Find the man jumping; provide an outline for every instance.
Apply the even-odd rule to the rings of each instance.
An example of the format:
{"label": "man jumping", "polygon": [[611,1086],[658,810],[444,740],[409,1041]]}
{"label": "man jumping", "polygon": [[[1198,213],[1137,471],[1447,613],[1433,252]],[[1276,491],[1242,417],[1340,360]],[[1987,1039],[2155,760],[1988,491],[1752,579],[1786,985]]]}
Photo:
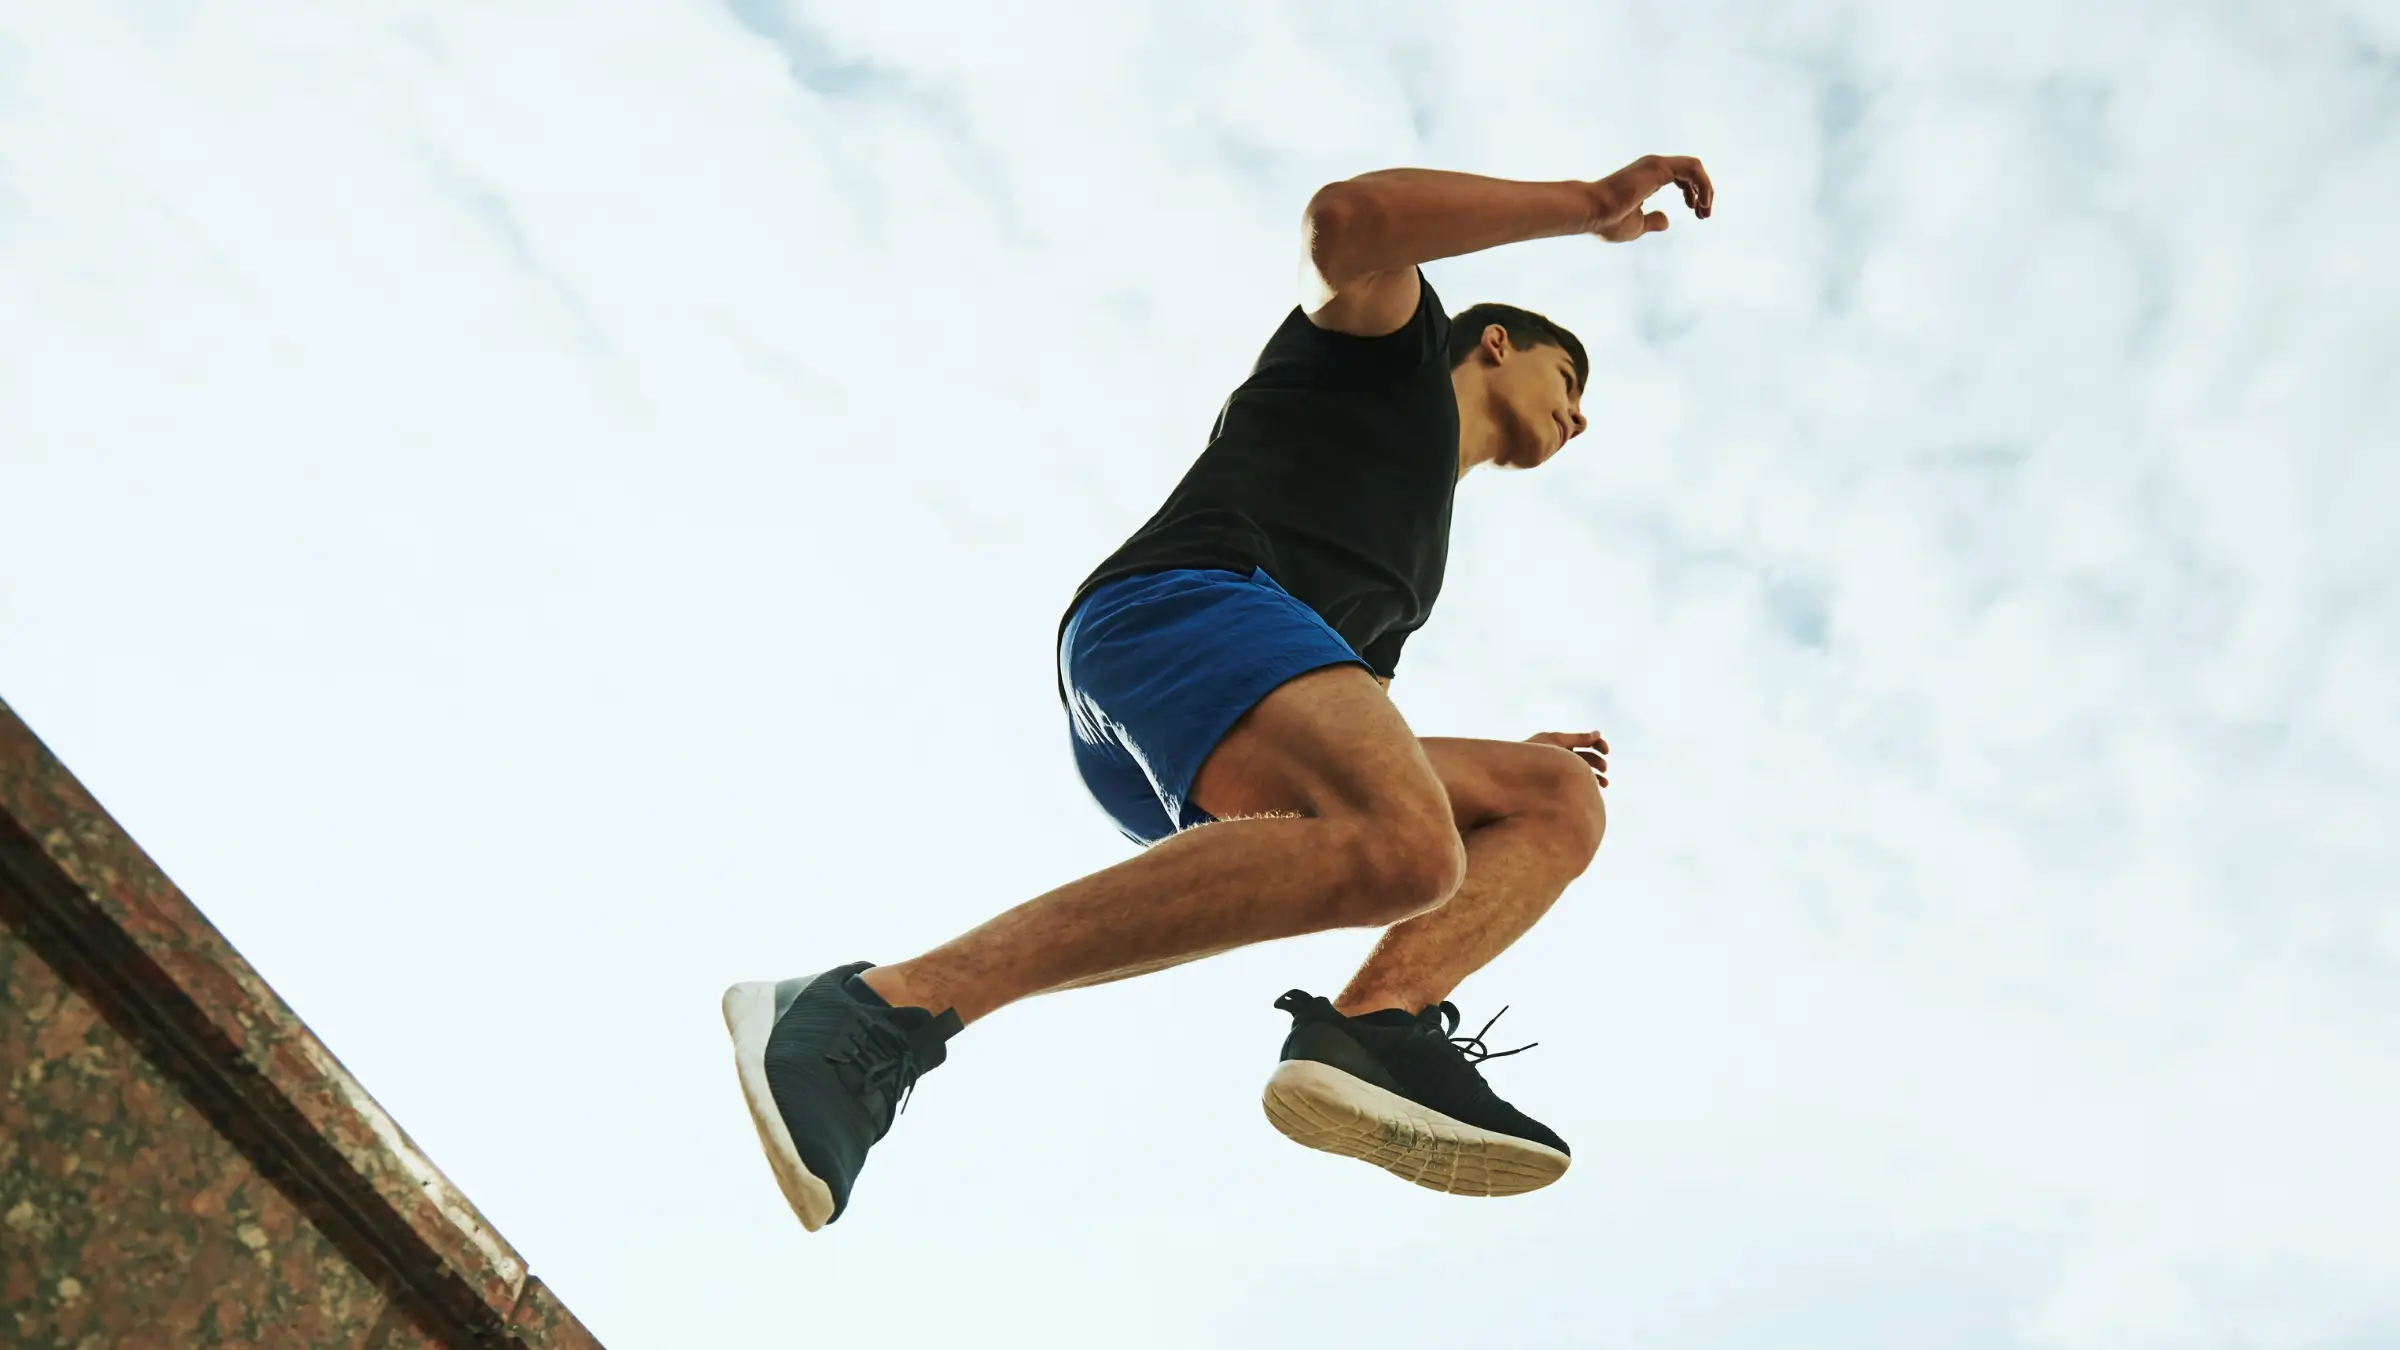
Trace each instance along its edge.
{"label": "man jumping", "polygon": [[888,1132],[901,1102],[962,1027],[1029,996],[1140,975],[1245,945],[1349,926],[1386,930],[1337,999],[1291,991],[1276,1002],[1294,1021],[1264,1095],[1269,1120],[1297,1143],[1377,1164],[1424,1187],[1466,1195],[1512,1195],[1554,1182],[1570,1163],[1566,1142],[1495,1095],[1481,1076],[1482,1035],[1460,1037],[1450,991],[1525,933],[1593,859],[1605,829],[1606,743],[1598,733],[1546,733],[1518,743],[1414,736],[1386,692],[1404,641],[1426,621],[1442,584],[1456,483],[1475,466],[1538,467],[1582,431],[1587,358],[1576,337],[1535,313],[1487,303],[1448,317],[1418,265],[1520,241],[1582,233],[1624,243],[1669,226],[1646,202],[1671,183],[1704,219],[1714,191],[1697,159],[1650,155],[1596,182],[1527,183],[1416,169],[1376,172],[1320,189],[1306,210],[1304,296],[1225,404],[1206,449],[1160,511],[1083,582],[1060,625],[1057,669],[1078,771],[1097,801],[1144,853],[1027,902],[912,960],[732,987],[722,1001],[749,1110],[784,1195],[809,1231],[842,1215],[869,1148]]}

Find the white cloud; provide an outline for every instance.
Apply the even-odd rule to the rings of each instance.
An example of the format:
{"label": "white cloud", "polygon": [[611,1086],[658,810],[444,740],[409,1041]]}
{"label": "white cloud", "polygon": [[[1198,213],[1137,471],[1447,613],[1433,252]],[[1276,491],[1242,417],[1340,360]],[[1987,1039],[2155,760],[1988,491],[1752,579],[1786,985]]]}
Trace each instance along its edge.
{"label": "white cloud", "polygon": [[[1225,1344],[2352,1346],[2400,1330],[2393,906],[2400,624],[2381,510],[2393,498],[2400,280],[2380,243],[2400,201],[2400,35],[2376,9],[1577,7],[1375,9],[805,6],[78,8],[0,31],[0,637],[9,697],[603,1337],[628,1346],[786,1333],[800,1309],[838,1333],[1056,1344]],[[1357,938],[1317,938],[1014,1010],[957,1044],[829,1236],[794,1231],[747,1140],[713,1019],[719,985],[916,947],[1122,853],[1068,770],[1047,661],[1056,611],[1081,573],[1155,506],[1290,296],[1297,206],[1323,178],[1400,161],[1537,176],[1593,175],[1654,148],[1707,155],[1723,209],[1630,249],[1554,241],[1438,266],[1447,299],[1516,298],[1571,324],[1595,351],[1595,433],[1543,473],[1466,484],[1449,591],[1397,685],[1418,726],[1492,736],[1599,722],[1618,747],[1612,841],[1548,924],[1464,992],[1546,1043],[1494,1077],[1580,1145],[1570,1182],[1518,1204],[1449,1203],[1288,1148],[1252,1106],[1288,984],[1335,985]]]}

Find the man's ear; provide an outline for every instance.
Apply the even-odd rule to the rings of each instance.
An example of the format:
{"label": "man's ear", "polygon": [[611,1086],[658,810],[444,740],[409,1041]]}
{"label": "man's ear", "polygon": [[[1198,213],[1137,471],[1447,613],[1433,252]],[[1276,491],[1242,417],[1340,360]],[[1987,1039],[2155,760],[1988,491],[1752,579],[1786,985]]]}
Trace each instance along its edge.
{"label": "man's ear", "polygon": [[1505,327],[1496,323],[1487,325],[1482,334],[1478,346],[1480,357],[1488,364],[1497,366],[1510,351],[1511,347]]}

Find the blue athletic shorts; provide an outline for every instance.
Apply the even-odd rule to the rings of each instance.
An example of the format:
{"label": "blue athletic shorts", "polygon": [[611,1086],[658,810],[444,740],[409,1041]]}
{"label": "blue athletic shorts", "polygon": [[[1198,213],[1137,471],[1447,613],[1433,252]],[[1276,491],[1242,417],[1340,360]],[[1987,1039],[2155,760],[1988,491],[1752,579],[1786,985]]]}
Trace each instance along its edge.
{"label": "blue athletic shorts", "polygon": [[1187,799],[1202,764],[1235,722],[1276,687],[1309,671],[1342,664],[1366,665],[1355,650],[1315,612],[1283,589],[1263,570],[1179,569],[1113,580],[1093,589],[1062,629],[1059,674],[1077,767],[1092,796],[1128,837],[1146,846],[1212,818]]}

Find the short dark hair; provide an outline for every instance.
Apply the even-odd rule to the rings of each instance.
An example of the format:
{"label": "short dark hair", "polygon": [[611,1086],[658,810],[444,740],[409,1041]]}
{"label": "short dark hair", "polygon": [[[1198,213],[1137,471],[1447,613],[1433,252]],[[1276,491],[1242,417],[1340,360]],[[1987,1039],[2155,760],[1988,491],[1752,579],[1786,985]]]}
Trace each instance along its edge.
{"label": "short dark hair", "polygon": [[1588,384],[1589,362],[1583,345],[1571,332],[1543,316],[1514,306],[1490,302],[1475,304],[1452,317],[1448,360],[1453,369],[1465,362],[1481,342],[1484,330],[1495,323],[1504,329],[1512,346],[1521,350],[1539,345],[1552,345],[1565,351],[1573,363],[1578,392]]}

